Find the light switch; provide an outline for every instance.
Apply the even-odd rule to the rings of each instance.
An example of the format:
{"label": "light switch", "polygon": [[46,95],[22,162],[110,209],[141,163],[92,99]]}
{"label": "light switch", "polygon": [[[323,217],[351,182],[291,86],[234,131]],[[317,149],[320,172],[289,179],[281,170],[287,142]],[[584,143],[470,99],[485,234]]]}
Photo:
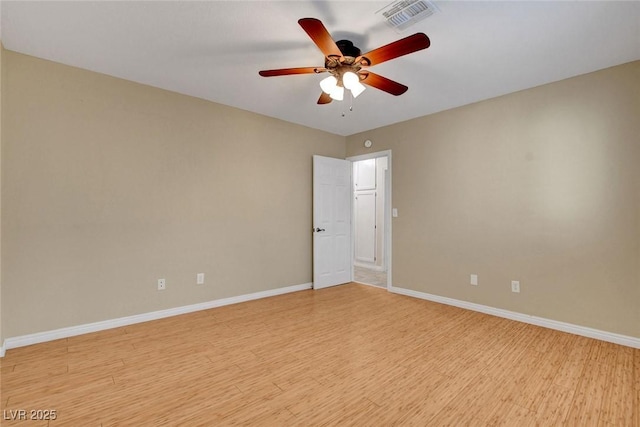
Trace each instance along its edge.
{"label": "light switch", "polygon": [[392,211],[392,217],[398,217],[398,212],[397,208],[393,208]]}
{"label": "light switch", "polygon": [[473,285],[477,286],[478,284],[478,275],[474,274],[471,274],[470,277],[470,284]]}

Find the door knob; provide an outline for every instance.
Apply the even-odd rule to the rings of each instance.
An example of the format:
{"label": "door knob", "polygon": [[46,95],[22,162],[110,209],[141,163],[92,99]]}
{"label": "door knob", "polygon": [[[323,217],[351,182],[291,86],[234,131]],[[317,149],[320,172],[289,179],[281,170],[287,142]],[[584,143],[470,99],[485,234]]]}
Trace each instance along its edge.
{"label": "door knob", "polygon": [[313,231],[317,232],[321,232],[325,231],[325,229],[319,228],[315,228],[315,230]]}

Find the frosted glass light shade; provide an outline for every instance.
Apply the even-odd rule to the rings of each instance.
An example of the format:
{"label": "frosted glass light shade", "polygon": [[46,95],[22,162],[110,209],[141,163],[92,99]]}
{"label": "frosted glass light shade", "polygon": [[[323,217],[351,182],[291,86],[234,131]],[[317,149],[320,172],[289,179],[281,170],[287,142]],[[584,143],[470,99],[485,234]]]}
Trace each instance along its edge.
{"label": "frosted glass light shade", "polygon": [[337,79],[333,76],[328,76],[328,77],[324,79],[320,82],[320,86],[323,92],[330,94],[337,86]]}
{"label": "frosted glass light shade", "polygon": [[344,97],[344,87],[338,86],[336,86],[331,92],[330,94],[329,94],[331,98],[337,101],[342,101]]}
{"label": "frosted glass light shade", "polygon": [[349,71],[349,72],[344,73],[342,78],[344,87],[351,90],[355,85],[359,84],[360,79],[359,78],[355,73]]}
{"label": "frosted glass light shade", "polygon": [[356,82],[350,89],[354,98],[355,98],[363,92],[366,88],[362,83],[358,82]]}

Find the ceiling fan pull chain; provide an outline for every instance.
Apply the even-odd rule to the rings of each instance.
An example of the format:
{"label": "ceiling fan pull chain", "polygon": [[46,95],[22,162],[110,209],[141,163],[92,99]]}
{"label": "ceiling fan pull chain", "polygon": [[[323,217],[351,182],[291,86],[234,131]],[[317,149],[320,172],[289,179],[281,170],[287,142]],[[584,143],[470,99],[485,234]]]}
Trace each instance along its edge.
{"label": "ceiling fan pull chain", "polygon": [[[350,94],[350,104],[349,111],[352,112],[353,110],[353,101],[354,99],[353,94]],[[341,113],[341,117],[345,117],[346,115],[344,111]]]}

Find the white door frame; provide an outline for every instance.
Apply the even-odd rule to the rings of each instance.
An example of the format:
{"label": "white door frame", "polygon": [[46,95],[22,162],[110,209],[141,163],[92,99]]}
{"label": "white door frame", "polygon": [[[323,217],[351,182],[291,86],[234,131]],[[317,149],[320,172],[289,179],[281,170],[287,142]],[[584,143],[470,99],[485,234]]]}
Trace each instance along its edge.
{"label": "white door frame", "polygon": [[[388,180],[385,181],[384,220],[384,255],[387,268],[387,290],[390,290],[392,286],[392,249],[391,245],[392,229],[392,223],[391,219],[392,209],[392,150],[384,150],[386,151],[374,152],[345,158],[353,163],[354,162],[376,158],[387,157],[387,168]],[[355,222],[353,200],[351,212],[352,216],[351,226],[352,230],[351,235],[351,253],[354,253]],[[352,267],[351,277],[354,278],[353,263],[352,261]]]}

